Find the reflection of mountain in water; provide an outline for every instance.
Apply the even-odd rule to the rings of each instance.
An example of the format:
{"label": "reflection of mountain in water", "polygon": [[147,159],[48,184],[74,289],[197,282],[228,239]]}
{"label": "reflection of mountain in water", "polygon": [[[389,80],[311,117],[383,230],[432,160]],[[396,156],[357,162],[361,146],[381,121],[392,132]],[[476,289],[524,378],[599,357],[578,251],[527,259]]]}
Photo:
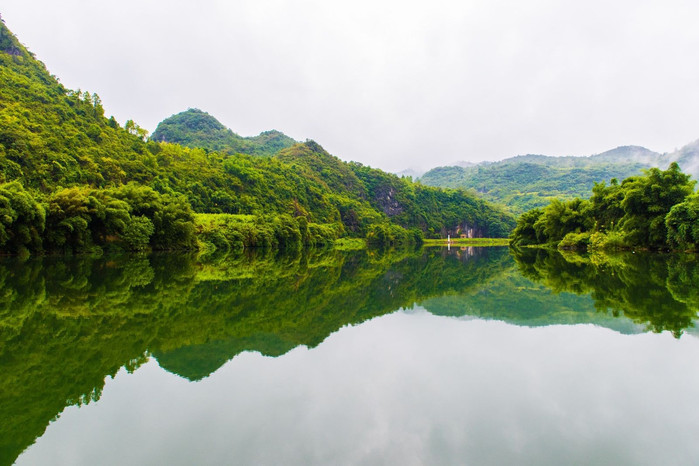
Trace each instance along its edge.
{"label": "reflection of mountain in water", "polygon": [[0,262],[0,389],[0,464],[10,463],[44,431],[49,422],[67,406],[98,400],[107,376],[113,376],[123,367],[132,372],[152,354],[163,368],[190,380],[200,380],[243,351],[256,351],[269,356],[279,356],[299,345],[315,347],[337,329],[420,303],[436,315],[488,317],[520,325],[595,323],[629,334],[645,328],[678,332],[692,324],[699,302],[695,285],[699,274],[695,259],[676,256],[600,257],[584,258],[531,250],[513,260],[506,248],[468,248],[451,250],[431,249],[416,253],[343,252],[321,251],[295,256],[249,256],[204,263],[183,255],[160,255],[132,258],[47,258],[20,262],[12,258]]}
{"label": "reflection of mountain in water", "polygon": [[526,249],[512,253],[518,267],[503,272],[473,293],[434,297],[421,304],[433,314],[448,316],[466,316],[505,321],[515,325],[538,326],[561,324],[592,324],[609,328],[624,334],[668,331],[678,337],[683,333],[697,334],[695,322],[699,308],[699,261],[696,255],[678,254],[645,254],[623,253],[611,255],[582,255],[542,249]]}
{"label": "reflection of mountain in water", "polygon": [[523,276],[544,285],[557,293],[566,292],[591,296],[596,310],[616,316],[623,316],[653,332],[670,331],[678,338],[686,329],[693,327],[699,308],[699,261],[697,255],[679,254],[639,254],[631,253],[582,255],[537,249],[527,249],[513,255]]}
{"label": "reflection of mountain in water", "polygon": [[113,376],[123,367],[132,371],[154,354],[164,368],[193,380],[201,379],[242,351],[256,351],[276,357],[299,345],[316,346],[331,333],[348,324],[356,324],[434,295],[462,292],[478,286],[503,270],[511,260],[506,250],[492,250],[451,255],[436,249],[425,254],[364,252],[348,254],[324,251],[297,256],[242,257],[201,264],[184,255],[160,255],[137,259],[43,258],[22,263],[13,258],[0,262],[0,354],[0,420],[0,464],[10,463],[43,432],[50,421],[68,405],[86,403],[99,398],[107,376]]}
{"label": "reflection of mountain in water", "polygon": [[168,351],[155,354],[159,365],[164,369],[192,381],[199,380],[211,374],[236,355],[246,351],[254,350],[266,356],[279,357],[298,345],[286,342],[280,339],[278,335],[272,334],[260,334],[251,337],[243,338],[234,338],[181,347]]}
{"label": "reflection of mountain in water", "polygon": [[199,284],[197,290],[201,294],[191,306],[210,308],[216,296],[225,296],[224,303],[215,313],[229,313],[238,305],[236,328],[227,338],[186,345],[170,350],[152,352],[162,367],[191,380],[203,379],[242,351],[256,351],[268,356],[279,356],[299,345],[315,347],[329,335],[345,325],[360,323],[370,318],[406,307],[429,296],[447,293],[460,293],[477,288],[505,269],[505,264],[512,263],[506,249],[475,249],[466,250],[442,251],[436,248],[426,254],[405,254],[395,257],[346,257],[346,262],[336,270],[321,268],[302,278],[294,276],[291,289],[288,282],[275,282],[260,274],[266,286],[255,286],[252,294],[241,293],[238,282],[217,280]]}
{"label": "reflection of mountain in water", "polygon": [[645,328],[627,319],[615,317],[611,312],[600,312],[596,309],[592,298],[587,295],[578,295],[566,292],[555,293],[545,286],[529,280],[521,276],[516,269],[512,268],[494,279],[472,294],[440,296],[429,299],[420,304],[434,315],[457,317],[465,316],[502,321],[515,325],[533,327],[555,325],[592,324],[611,329],[624,334],[642,333]]}

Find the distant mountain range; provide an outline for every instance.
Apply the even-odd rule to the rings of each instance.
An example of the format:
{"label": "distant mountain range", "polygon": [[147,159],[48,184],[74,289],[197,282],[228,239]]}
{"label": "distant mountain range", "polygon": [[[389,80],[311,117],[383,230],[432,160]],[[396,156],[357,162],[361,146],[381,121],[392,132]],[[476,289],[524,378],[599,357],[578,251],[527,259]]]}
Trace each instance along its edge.
{"label": "distant mountain range", "polygon": [[483,162],[475,165],[466,163],[434,168],[419,177],[423,184],[442,187],[472,189],[488,200],[508,206],[513,212],[521,212],[548,204],[552,198],[566,199],[589,197],[595,182],[608,182],[613,178],[621,179],[640,174],[642,169],[653,167],[666,168],[672,162],[678,162],[683,171],[692,175],[695,179],[699,178],[699,139],[672,153],[661,154],[639,146],[623,146],[595,155],[584,157],[567,156],[561,157],[528,154],[509,158],[496,162]]}

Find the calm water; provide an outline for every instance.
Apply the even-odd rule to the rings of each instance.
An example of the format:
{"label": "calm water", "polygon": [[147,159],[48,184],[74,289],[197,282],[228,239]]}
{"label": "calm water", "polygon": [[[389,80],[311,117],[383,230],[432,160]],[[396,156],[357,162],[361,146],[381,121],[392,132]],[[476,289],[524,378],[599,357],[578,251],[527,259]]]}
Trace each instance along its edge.
{"label": "calm water", "polygon": [[667,255],[573,256],[534,250],[516,258],[505,249],[428,249],[419,253],[327,252],[280,257],[200,258],[178,255],[84,259],[2,260],[0,270],[0,464],[106,464],[695,464],[699,461],[699,342],[694,325],[699,307],[699,262],[696,257]]}

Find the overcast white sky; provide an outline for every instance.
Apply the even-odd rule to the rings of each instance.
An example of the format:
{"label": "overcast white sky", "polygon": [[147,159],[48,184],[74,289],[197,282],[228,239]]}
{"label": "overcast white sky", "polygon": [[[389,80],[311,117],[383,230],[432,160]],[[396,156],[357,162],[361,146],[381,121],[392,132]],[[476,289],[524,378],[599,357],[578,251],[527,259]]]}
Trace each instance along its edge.
{"label": "overcast white sky", "polygon": [[588,155],[631,143],[666,153],[699,137],[699,2],[664,0],[511,1],[385,0],[237,0],[119,0],[0,0],[0,13],[10,29],[68,87],[99,93],[107,112],[122,122],[130,118],[152,132],[160,120],[193,106],[208,112],[239,134],[247,136],[275,128],[299,140],[314,139],[336,156],[385,169],[426,168],[458,161],[495,160],[519,154]]}

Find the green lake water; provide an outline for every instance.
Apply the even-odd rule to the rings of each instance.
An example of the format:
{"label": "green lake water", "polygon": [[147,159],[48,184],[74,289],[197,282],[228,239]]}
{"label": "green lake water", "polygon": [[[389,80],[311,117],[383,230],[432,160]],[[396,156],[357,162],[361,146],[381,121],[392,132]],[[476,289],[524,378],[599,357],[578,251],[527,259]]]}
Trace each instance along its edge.
{"label": "green lake water", "polygon": [[695,323],[699,309],[699,258],[690,255],[638,254],[583,256],[531,249],[515,256],[506,248],[428,248],[421,251],[318,251],[288,255],[261,253],[232,258],[168,254],[90,258],[0,258],[0,464],[38,465],[345,464],[551,464],[699,464],[699,341]]}

